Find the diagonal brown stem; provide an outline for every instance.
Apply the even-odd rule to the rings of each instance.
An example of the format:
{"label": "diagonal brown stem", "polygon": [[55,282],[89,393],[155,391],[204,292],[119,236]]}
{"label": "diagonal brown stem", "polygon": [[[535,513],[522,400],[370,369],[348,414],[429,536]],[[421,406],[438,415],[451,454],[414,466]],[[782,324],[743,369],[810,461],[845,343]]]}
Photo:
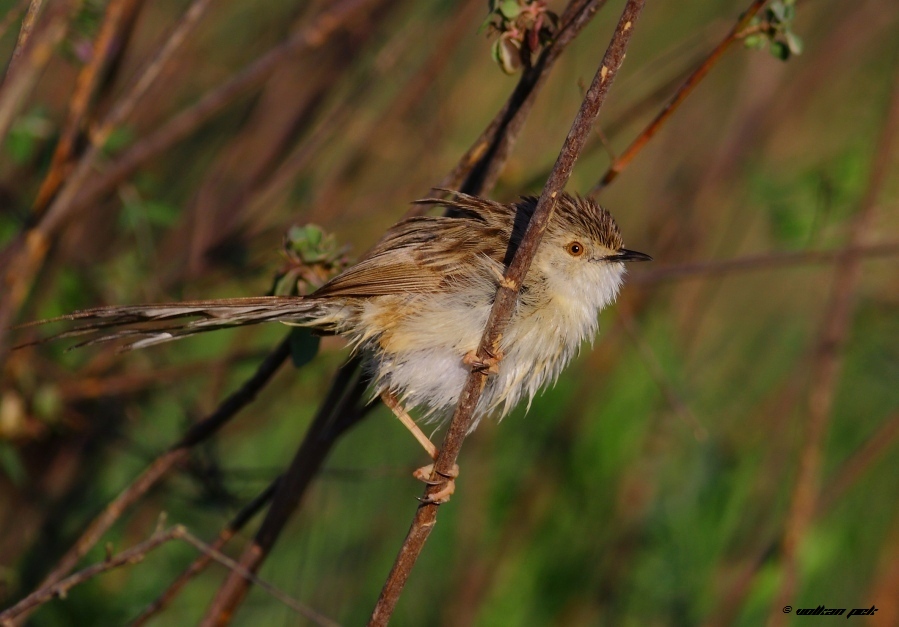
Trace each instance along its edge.
{"label": "diagonal brown stem", "polygon": [[[628,0],[612,39],[566,139],[559,156],[540,197],[526,233],[498,291],[478,352],[478,357],[484,361],[488,355],[496,355],[503,331],[509,320],[521,285],[553,212],[556,197],[563,189],[622,62],[636,22],[644,6],[644,0]],[[411,571],[436,521],[437,504],[423,503],[417,510],[411,526],[371,616],[369,625],[382,626],[388,623]],[[474,412],[486,381],[486,373],[473,370],[467,381],[434,467],[434,480],[438,474],[448,476],[456,462],[463,442],[474,417]],[[426,488],[425,498],[439,491],[439,484]]]}
{"label": "diagonal brown stem", "polygon": [[[333,446],[340,436],[364,417],[368,408],[361,405],[360,401],[366,387],[366,382],[360,371],[358,358],[354,358],[339,369],[329,392],[290,465],[279,482],[269,511],[253,541],[242,553],[238,563],[248,572],[256,573],[264,561],[293,512],[298,506],[308,486]],[[249,590],[252,580],[233,570],[218,592],[200,625],[207,626],[228,624]]]}
{"label": "diagonal brown stem", "polygon": [[[305,436],[299,451],[316,450],[314,455],[306,455],[304,463],[300,463],[300,453],[285,475],[289,478],[291,487],[280,490],[273,500],[273,505],[254,542],[241,557],[241,563],[253,573],[262,565],[287,520],[301,501],[304,491],[319,469],[334,442],[365,415],[358,404],[345,412],[350,417],[330,422],[325,420],[315,422]],[[525,94],[530,94],[525,99],[516,88],[517,98],[514,94],[475,144],[481,141],[511,143],[520,130],[530,108],[530,101],[545,81],[533,79]],[[472,174],[476,168],[500,170],[508,155],[508,150],[482,150],[476,154],[468,154],[462,158],[454,171],[458,177],[467,179],[460,187],[469,193],[484,194],[488,180]],[[251,582],[233,574],[218,593],[205,618],[206,624],[227,624],[246,594]],[[605,0],[572,0],[563,18],[571,20],[568,35],[559,37],[555,44],[558,54],[581,30]],[[360,399],[365,382],[359,377],[355,383],[349,383],[354,375],[356,365],[349,365],[338,373],[338,380],[345,378],[343,393]],[[553,63],[545,63],[540,67],[538,77],[549,72]]]}

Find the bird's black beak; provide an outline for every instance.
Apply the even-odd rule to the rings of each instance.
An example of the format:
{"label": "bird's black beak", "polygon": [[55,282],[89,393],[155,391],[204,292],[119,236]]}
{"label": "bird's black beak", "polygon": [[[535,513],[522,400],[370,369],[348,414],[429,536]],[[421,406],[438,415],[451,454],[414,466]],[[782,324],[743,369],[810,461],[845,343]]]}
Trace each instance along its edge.
{"label": "bird's black beak", "polygon": [[606,257],[605,260],[610,261],[630,262],[643,261],[651,261],[654,259],[649,255],[644,253],[626,249],[620,249],[617,254]]}

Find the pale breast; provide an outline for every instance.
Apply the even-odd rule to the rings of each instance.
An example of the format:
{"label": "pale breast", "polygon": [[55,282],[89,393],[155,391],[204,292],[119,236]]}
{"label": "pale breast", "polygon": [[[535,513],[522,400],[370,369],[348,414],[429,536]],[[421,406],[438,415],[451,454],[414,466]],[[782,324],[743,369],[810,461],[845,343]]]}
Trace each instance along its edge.
{"label": "pale breast", "polygon": [[[373,298],[360,302],[352,340],[366,349],[375,392],[393,390],[407,408],[424,407],[426,418],[437,420],[450,417],[470,371],[462,359],[477,349],[489,315],[496,285],[486,281],[483,285],[468,284],[445,294],[424,294]],[[529,401],[544,387],[553,382],[578,350],[583,341],[593,337],[598,327],[597,314],[601,304],[598,297],[586,297],[577,290],[562,294],[531,293],[524,295],[505,332],[502,342],[503,357],[497,374],[489,378],[477,410],[475,424],[486,415],[493,413],[503,417],[525,398]],[[602,295],[603,302],[615,294],[611,293]]]}

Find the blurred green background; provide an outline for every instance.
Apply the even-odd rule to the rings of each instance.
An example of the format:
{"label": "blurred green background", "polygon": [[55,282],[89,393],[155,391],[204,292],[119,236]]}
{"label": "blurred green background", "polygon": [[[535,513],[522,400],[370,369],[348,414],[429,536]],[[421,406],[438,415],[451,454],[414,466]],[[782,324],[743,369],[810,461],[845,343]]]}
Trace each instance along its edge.
{"label": "blurred green background", "polygon": [[[777,618],[791,566],[797,582],[786,602],[795,607],[879,607],[869,625],[899,625],[899,275],[895,254],[863,258],[859,283],[836,301],[849,304],[845,339],[830,353],[822,331],[842,287],[844,255],[811,262],[801,253],[845,247],[877,167],[887,173],[862,240],[865,246],[898,242],[899,160],[895,152],[878,158],[899,58],[899,5],[893,0],[799,2],[793,28],[805,50],[785,61],[737,43],[600,200],[617,218],[627,246],[654,255],[655,262],[634,267],[617,305],[602,314],[602,332],[550,390],[500,423],[485,421],[463,448],[457,494],[445,507],[396,611],[395,625],[758,625]],[[64,224],[14,321],[23,322],[99,305],[265,294],[283,263],[282,238],[292,224],[318,223],[359,254],[452,169],[517,84],[492,62],[483,0],[442,3],[381,0],[315,48],[290,57],[268,77],[121,180]],[[278,325],[222,332],[123,356],[96,347],[67,353],[65,341],[16,351],[0,362],[0,605],[5,608],[33,589],[94,515],[152,460],[245,380],[285,332]],[[380,407],[341,440],[259,575],[342,625],[365,623],[412,518],[422,488],[410,474],[427,459],[389,411]],[[106,542],[119,551],[150,536],[161,512],[208,541],[289,463],[346,348],[327,338],[315,362],[300,370],[287,366],[247,409],[124,517],[82,563],[102,560]],[[254,2],[214,1],[148,91],[107,141],[87,181],[99,180],[177,114],[314,19],[330,2]],[[616,154],[644,128],[692,68],[724,37],[749,2],[648,3],[598,126],[567,187],[586,194]],[[68,112],[78,72],[88,60],[108,4],[87,0],[66,20],[67,30],[9,128],[0,150],[0,248],[26,227]],[[503,201],[540,191],[624,5],[610,1],[562,57],[542,91],[491,197]],[[138,564],[91,580],[33,614],[33,625],[115,625],[132,620],[197,554],[173,542]],[[92,100],[84,129],[102,121],[186,10],[186,1],[137,2],[128,36]],[[151,625],[192,624],[200,618],[226,573],[213,564]],[[235,625],[305,624],[293,611],[256,587],[235,617]],[[785,541],[798,486],[811,485],[818,497],[793,557]],[[0,1],[0,59],[12,56],[25,2]],[[834,394],[823,414],[820,447],[809,427],[817,393]],[[742,269],[715,264],[752,255],[783,263]],[[810,451],[822,455],[819,471],[804,485],[799,463]],[[235,557],[258,525],[258,517],[226,549]],[[815,374],[830,363],[837,367],[833,381]],[[37,337],[31,329],[14,333],[15,342]]]}

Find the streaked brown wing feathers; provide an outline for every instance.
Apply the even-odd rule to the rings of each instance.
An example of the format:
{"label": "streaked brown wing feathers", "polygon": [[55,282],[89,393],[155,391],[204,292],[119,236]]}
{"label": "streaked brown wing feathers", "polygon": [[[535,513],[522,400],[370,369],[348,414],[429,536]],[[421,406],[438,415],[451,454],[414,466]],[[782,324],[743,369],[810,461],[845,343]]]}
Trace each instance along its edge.
{"label": "streaked brown wing feathers", "polygon": [[478,271],[482,264],[471,263],[474,256],[487,256],[502,262],[508,236],[502,229],[475,218],[417,217],[400,222],[389,231],[364,259],[314,293],[315,297],[350,296],[364,297],[408,293],[431,293],[445,289],[447,282],[462,276],[464,272]]}

